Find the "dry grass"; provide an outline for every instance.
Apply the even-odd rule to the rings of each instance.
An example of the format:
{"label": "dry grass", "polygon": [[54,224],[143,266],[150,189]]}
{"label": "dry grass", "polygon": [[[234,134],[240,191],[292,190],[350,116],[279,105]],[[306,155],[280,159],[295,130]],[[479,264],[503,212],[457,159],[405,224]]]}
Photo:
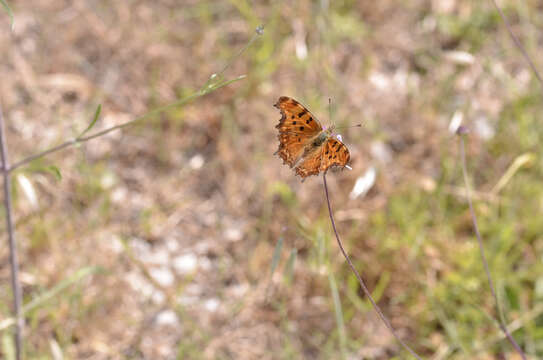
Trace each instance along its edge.
{"label": "dry grass", "polygon": [[[332,240],[321,179],[313,177],[302,184],[273,154],[277,147],[274,127],[280,115],[272,105],[280,95],[291,95],[308,106],[323,122],[328,122],[328,97],[333,98],[333,120],[342,125],[364,122],[363,129],[348,129],[343,135],[351,151],[353,171],[332,173],[328,178],[339,229],[354,260],[399,335],[425,357],[437,359],[474,359],[513,358],[511,349],[487,314],[496,317],[481,265],[462,188],[456,140],[447,129],[454,112],[460,111],[471,130],[468,155],[475,190],[482,194],[476,204],[493,274],[509,320],[520,329],[513,334],[531,357],[543,356],[541,314],[541,252],[543,248],[543,208],[540,92],[490,3],[469,1],[335,2],[327,9],[320,2],[168,1],[99,2],[54,0],[10,3],[15,15],[15,30],[10,34],[8,16],[1,16],[0,97],[7,125],[12,162],[75,136],[89,124],[98,103],[103,107],[97,130],[130,120],[154,108],[187,95],[199,87],[245,45],[260,22],[266,23],[265,34],[225,72],[228,79],[247,73],[248,78],[134,126],[37,161],[14,173],[16,221],[25,303],[89,266],[102,269],[82,278],[27,314],[25,353],[30,358],[49,358],[60,352],[66,359],[319,359],[356,358],[387,359],[404,354],[365,301]],[[542,20],[535,3],[506,3],[507,14],[536,60]],[[10,295],[6,245],[0,248],[0,322],[10,316]],[[531,166],[520,169],[498,195],[486,196],[515,158],[527,152],[534,156]],[[354,182],[372,165],[377,169],[377,182],[364,198],[349,199]],[[329,277],[337,281],[346,333],[338,331]],[[284,239],[278,268],[271,274],[273,250],[280,236]],[[51,164],[61,169],[61,181],[47,170]],[[288,259],[295,249],[297,254],[291,271]],[[4,355],[9,331],[2,329]]]}

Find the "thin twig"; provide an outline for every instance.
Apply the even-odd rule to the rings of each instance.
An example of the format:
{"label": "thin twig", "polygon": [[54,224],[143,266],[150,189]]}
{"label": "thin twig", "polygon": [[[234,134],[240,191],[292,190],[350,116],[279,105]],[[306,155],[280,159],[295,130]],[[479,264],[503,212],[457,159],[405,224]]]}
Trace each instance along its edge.
{"label": "thin twig", "polygon": [[22,313],[22,292],[19,277],[19,266],[17,256],[17,250],[14,231],[12,214],[11,181],[9,170],[7,146],[5,131],[5,126],[1,108],[0,109],[0,155],[2,162],[2,170],[4,186],[4,203],[10,256],[9,256],[11,272],[11,284],[13,296],[15,317],[16,321],[15,332],[15,337],[16,359],[19,360],[22,358],[22,343],[24,323]]}
{"label": "thin twig", "polygon": [[37,159],[41,158],[52,153],[56,152],[71,146],[91,140],[116,130],[118,130],[134,124],[155,115],[177,106],[182,105],[200,96],[204,96],[210,92],[199,91],[175,102],[153,110],[137,118],[115,126],[110,127],[93,134],[86,136],[75,138],[36,154],[27,157],[14,163],[13,165],[7,167],[7,171],[10,172]]}
{"label": "thin twig", "polygon": [[[460,139],[460,144],[461,164],[465,186],[467,199],[475,233],[477,240],[482,261],[491,293],[493,297],[498,314],[502,314],[502,311],[490,272],[483,245],[481,234],[480,234],[476,217],[472,202],[471,193],[468,178],[465,151],[464,135],[467,131],[464,127],[460,127],[458,132]],[[502,316],[498,316],[499,318],[498,325],[516,351],[517,351],[523,360],[527,360],[525,354],[509,332]]]}
{"label": "thin twig", "polygon": [[[488,267],[480,234],[478,229],[476,217],[473,208],[467,176],[467,168],[465,158],[465,146],[463,136],[460,132],[460,149],[462,161],[462,167],[466,189],[467,197],[474,228],[478,242],[481,256],[484,266],[490,288],[499,314],[502,314],[502,312]],[[496,9],[505,25],[510,36],[513,41],[522,54],[526,61],[529,65],[540,84],[543,88],[543,80],[539,72],[531,58],[516,35],[514,33],[504,13],[495,0],[490,0]],[[499,326],[511,344],[524,360],[526,359],[525,354],[509,332],[505,324],[505,321],[502,316],[499,316]]]}
{"label": "thin twig", "polygon": [[534,73],[540,84],[543,88],[543,80],[538,71],[534,63],[523,46],[518,38],[513,32],[510,25],[507,20],[503,12],[495,0],[491,0],[494,6],[498,12],[504,23],[510,36],[522,54]]}
{"label": "thin twig", "polygon": [[101,136],[113,131],[118,130],[131,125],[175,107],[185,104],[199,97],[204,96],[220,88],[245,78],[245,74],[230,80],[222,81],[222,76],[235,60],[241,56],[255,41],[258,37],[264,35],[264,29],[262,24],[255,29],[255,32],[245,46],[237,52],[229,59],[221,70],[217,73],[212,74],[200,89],[187,97],[180,99],[172,103],[155,109],[135,119],[126,122],[100,131],[91,135],[85,136],[80,136],[41,152],[27,157],[14,163],[11,167],[7,166],[3,167],[9,172],[12,171],[37,159],[77,144],[85,142]]}
{"label": "thin twig", "polygon": [[371,294],[362,278],[356,269],[350,258],[346,252],[341,241],[337,231],[331,207],[325,172],[323,175],[324,188],[326,197],[329,214],[334,233],[339,247],[349,266],[356,277],[364,293],[370,301],[373,307],[382,321],[391,333],[402,346],[406,350],[413,356],[417,359],[421,360],[421,357],[413,350],[398,336],[388,320],[374,300]]}

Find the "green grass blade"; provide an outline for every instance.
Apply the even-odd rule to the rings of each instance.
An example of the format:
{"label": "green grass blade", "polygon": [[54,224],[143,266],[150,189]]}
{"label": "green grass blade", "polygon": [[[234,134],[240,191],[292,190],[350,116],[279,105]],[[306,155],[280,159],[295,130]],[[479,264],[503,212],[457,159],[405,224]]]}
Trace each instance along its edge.
{"label": "green grass blade", "polygon": [[15,360],[15,348],[14,346],[12,334],[9,332],[4,332],[2,335],[2,341],[1,348],[2,354],[4,359],[9,360]]}
{"label": "green grass blade", "polygon": [[294,266],[297,256],[297,249],[292,249],[286,264],[284,272],[284,277],[285,281],[289,284],[291,284],[294,274]]}
{"label": "green grass blade", "polygon": [[280,237],[275,247],[274,252],[272,259],[270,277],[274,273],[278,264],[280,259],[283,242],[283,238],[281,237]]}
{"label": "green grass blade", "polygon": [[[85,267],[77,271],[69,277],[63,280],[52,288],[46,291],[35,298],[23,306],[23,314],[36,308],[57,296],[64,290],[73,284],[80,281],[86,277],[95,273],[101,269],[98,267]],[[9,318],[0,322],[0,330],[7,328],[15,324],[15,318]]]}
{"label": "green grass blade", "polygon": [[0,2],[2,5],[2,6],[7,13],[10,18],[10,24],[11,30],[13,30],[14,24],[14,17],[11,9],[5,0],[0,0]]}
{"label": "green grass blade", "polygon": [[340,348],[343,358],[346,358],[346,348],[347,342],[345,328],[343,318],[343,314],[341,302],[336,282],[332,272],[329,271],[328,274],[329,282],[333,300],[334,305],[334,309],[338,331],[340,346]]}
{"label": "green grass blade", "polygon": [[316,235],[317,239],[317,247],[318,261],[318,265],[321,266],[326,263],[326,245],[325,240],[326,242],[325,236],[321,229],[320,228]]}
{"label": "green grass blade", "polygon": [[97,272],[98,272],[99,268],[97,267],[85,267],[77,271],[69,277],[63,280],[51,289],[41,294],[23,306],[23,312],[27,312],[35,308],[48,301],[56,296],[61,292],[71,285],[80,281],[84,278]]}
{"label": "green grass blade", "polygon": [[87,128],[77,137],[78,139],[82,137],[93,128],[97,121],[100,115],[101,111],[101,104],[99,104],[95,112],[94,118],[93,119]]}
{"label": "green grass blade", "polygon": [[210,85],[208,88],[203,90],[203,94],[207,94],[207,93],[221,88],[228,85],[246,78],[246,75],[241,75],[233,79],[225,81],[215,84]]}
{"label": "green grass blade", "polygon": [[49,165],[44,169],[52,174],[53,174],[58,181],[62,180],[62,175],[60,170],[57,166],[53,165]]}

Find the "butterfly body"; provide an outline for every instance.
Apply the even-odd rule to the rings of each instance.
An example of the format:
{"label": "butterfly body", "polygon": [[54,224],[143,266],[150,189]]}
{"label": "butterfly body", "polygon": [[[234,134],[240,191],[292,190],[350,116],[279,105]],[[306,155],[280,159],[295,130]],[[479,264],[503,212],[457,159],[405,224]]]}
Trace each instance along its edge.
{"label": "butterfly body", "polygon": [[346,146],[333,135],[333,126],[327,129],[323,128],[316,118],[302,105],[294,99],[285,96],[281,96],[275,105],[281,111],[282,117],[279,123],[276,127],[279,131],[279,146],[277,153],[289,167],[295,167],[296,173],[304,179],[308,176],[315,175],[325,171],[332,166],[346,166],[350,158],[349,152]]}
{"label": "butterfly body", "polygon": [[330,133],[327,131],[329,130],[323,130],[318,135],[313,141],[312,144],[314,147],[318,147],[322,145],[325,141],[327,141],[330,136]]}

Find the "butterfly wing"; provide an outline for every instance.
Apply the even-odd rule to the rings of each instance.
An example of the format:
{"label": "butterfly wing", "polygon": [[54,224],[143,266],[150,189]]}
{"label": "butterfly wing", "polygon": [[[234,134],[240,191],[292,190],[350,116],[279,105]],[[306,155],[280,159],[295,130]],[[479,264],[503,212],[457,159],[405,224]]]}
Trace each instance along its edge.
{"label": "butterfly wing", "polygon": [[296,174],[301,176],[303,179],[308,176],[320,174],[320,172],[324,172],[329,168],[333,166],[345,166],[350,159],[350,155],[346,146],[336,138],[330,137],[324,144],[308,154],[304,156],[300,164],[296,166]]}
{"label": "butterfly wing", "polygon": [[297,175],[299,175],[303,179],[308,176],[312,175],[316,175],[319,173],[322,162],[323,153],[324,147],[320,146],[321,147],[316,148],[304,157],[300,164],[296,166],[295,170]]}
{"label": "butterfly wing", "polygon": [[282,159],[286,163],[292,168],[302,155],[305,147],[309,142],[313,138],[322,131],[322,126],[318,121],[305,107],[295,100],[282,95],[274,106],[278,108],[281,112],[282,116],[279,123],[276,127],[279,131],[278,137],[280,144],[277,152]]}
{"label": "butterfly wing", "polygon": [[322,159],[320,166],[320,171],[325,171],[332,166],[346,166],[350,159],[350,154],[345,144],[333,137],[331,137],[323,144]]}

